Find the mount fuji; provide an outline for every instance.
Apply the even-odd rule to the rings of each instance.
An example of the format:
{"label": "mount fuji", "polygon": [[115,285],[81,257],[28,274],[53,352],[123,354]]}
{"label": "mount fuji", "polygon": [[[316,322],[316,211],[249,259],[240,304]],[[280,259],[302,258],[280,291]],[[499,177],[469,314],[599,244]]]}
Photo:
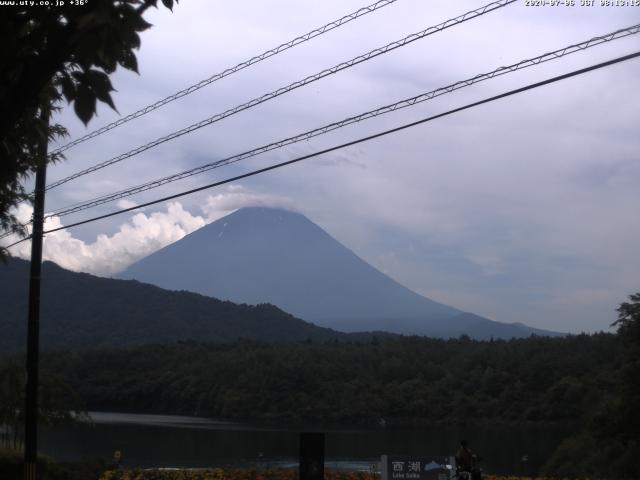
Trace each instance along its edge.
{"label": "mount fuji", "polygon": [[131,265],[117,276],[123,279],[134,279],[171,290],[185,290],[238,303],[256,304],[270,303],[298,317],[320,326],[345,332],[375,331],[443,337],[456,337],[463,334],[479,339],[522,337],[532,335],[557,335],[556,333],[535,329],[519,323],[501,323],[440,303],[418,294],[398,283],[363,260],[302,214],[277,208],[251,207],[241,209],[196,231]]}

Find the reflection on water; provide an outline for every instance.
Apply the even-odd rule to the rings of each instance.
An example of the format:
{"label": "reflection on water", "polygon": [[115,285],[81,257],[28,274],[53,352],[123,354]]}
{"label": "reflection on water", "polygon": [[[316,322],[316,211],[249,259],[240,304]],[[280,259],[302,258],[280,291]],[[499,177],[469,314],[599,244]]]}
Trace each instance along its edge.
{"label": "reflection on water", "polygon": [[90,412],[90,421],[96,424],[128,424],[182,428],[199,428],[216,429],[225,428],[229,429],[238,428],[243,428],[243,424],[201,417],[197,417],[170,415],[134,414],[103,412]]}
{"label": "reflection on water", "polygon": [[[199,467],[222,466],[256,466],[261,453],[264,467],[292,467],[296,465],[300,428],[278,428],[228,422],[196,417],[157,415],[143,415],[91,412],[92,424],[41,428],[41,452],[61,461],[85,458],[111,458],[115,450],[123,451],[122,465],[130,467]],[[566,428],[548,427],[460,427],[440,426],[427,428],[384,428],[372,429],[348,428],[308,429],[326,432],[327,468],[369,469],[384,454],[430,456],[446,456],[454,454],[461,439],[466,439],[472,448],[483,457],[483,469],[500,474],[534,474],[569,432]],[[525,463],[521,460],[525,454],[528,459]]]}

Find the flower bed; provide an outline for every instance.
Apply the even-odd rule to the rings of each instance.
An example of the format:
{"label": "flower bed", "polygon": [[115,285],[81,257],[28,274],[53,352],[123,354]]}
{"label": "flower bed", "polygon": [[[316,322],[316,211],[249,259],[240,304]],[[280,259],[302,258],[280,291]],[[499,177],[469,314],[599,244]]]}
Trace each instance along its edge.
{"label": "flower bed", "polygon": [[[263,470],[245,469],[224,470],[216,467],[216,469],[157,469],[135,470],[112,470],[104,473],[99,480],[298,480],[298,471],[294,469]],[[380,480],[380,475],[372,472],[335,471],[325,471],[324,480]],[[482,480],[569,480],[547,477],[526,477],[493,475],[485,474]]]}

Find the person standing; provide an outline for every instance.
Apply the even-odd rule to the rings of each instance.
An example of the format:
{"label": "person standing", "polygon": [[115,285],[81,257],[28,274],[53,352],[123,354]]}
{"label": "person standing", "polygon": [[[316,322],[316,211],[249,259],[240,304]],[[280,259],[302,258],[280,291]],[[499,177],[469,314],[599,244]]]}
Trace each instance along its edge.
{"label": "person standing", "polygon": [[478,457],[469,449],[467,440],[461,440],[459,448],[455,456],[457,465],[457,472],[467,472],[472,480],[481,480],[481,470],[477,467]]}

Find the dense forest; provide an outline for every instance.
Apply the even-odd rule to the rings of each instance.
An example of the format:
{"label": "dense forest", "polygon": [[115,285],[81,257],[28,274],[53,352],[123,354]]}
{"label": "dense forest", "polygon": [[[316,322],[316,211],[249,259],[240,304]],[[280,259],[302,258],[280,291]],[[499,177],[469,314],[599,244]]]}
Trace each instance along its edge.
{"label": "dense forest", "polygon": [[235,419],[372,423],[384,418],[387,423],[565,422],[580,421],[592,406],[615,394],[617,373],[621,365],[620,339],[612,334],[558,338],[535,337],[508,341],[478,342],[467,339],[443,340],[414,337],[370,341],[366,343],[310,342],[271,344],[244,341],[228,344],[181,343],[46,354],[42,360],[44,376],[55,374],[84,400],[87,409],[134,412],[190,414]]}
{"label": "dense forest", "polygon": [[[619,307],[618,333],[487,341],[475,341],[465,337],[447,340],[418,337],[372,337],[364,341],[308,341],[272,344],[246,340],[223,344],[188,341],[167,345],[151,345],[44,353],[41,360],[43,385],[52,384],[49,411],[56,412],[55,404],[94,410],[197,415],[228,419],[273,422],[320,422],[324,424],[378,424],[383,418],[388,426],[396,424],[563,423],[575,425],[575,435],[565,441],[549,461],[547,472],[567,476],[596,476],[600,478],[640,478],[640,418],[637,414],[640,401],[640,293]],[[13,375],[24,360],[12,354],[0,358],[2,377],[19,383],[21,375]],[[0,395],[15,394],[17,388],[3,382]]]}

